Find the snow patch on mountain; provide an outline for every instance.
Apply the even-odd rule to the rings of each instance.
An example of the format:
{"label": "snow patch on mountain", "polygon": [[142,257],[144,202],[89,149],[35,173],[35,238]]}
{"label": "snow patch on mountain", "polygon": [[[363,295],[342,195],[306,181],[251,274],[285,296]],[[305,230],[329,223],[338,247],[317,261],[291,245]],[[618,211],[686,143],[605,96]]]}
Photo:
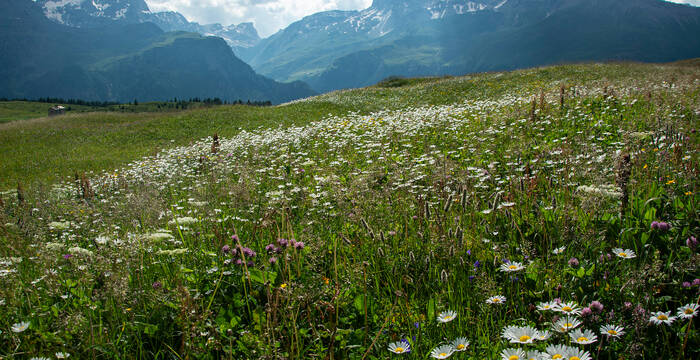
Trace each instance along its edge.
{"label": "snow patch on mountain", "polygon": [[47,18],[51,19],[60,23],[63,23],[63,15],[65,11],[65,7],[70,5],[76,8],[80,8],[81,3],[85,0],[59,0],[57,1],[49,1],[45,2],[44,7],[44,13]]}

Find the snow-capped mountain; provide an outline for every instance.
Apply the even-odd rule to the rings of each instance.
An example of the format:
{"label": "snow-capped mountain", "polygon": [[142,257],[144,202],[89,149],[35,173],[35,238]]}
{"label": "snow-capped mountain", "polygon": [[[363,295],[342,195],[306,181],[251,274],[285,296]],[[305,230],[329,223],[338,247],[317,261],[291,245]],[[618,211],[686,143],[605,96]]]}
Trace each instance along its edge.
{"label": "snow-capped mountain", "polygon": [[206,36],[217,36],[222,38],[235,50],[248,48],[257,44],[260,39],[258,33],[251,23],[245,23],[236,25],[224,26],[220,24],[212,24],[202,25],[198,23],[189,21],[181,14],[177,12],[151,12],[144,0],[26,0],[34,1],[42,6],[46,17],[58,23],[78,28],[102,26],[113,22],[132,23],[153,22],[165,31],[179,31],[196,32]]}
{"label": "snow-capped mountain", "polygon": [[425,75],[462,74],[477,71],[494,71],[562,62],[603,60],[670,61],[686,57],[700,56],[700,9],[659,0],[374,0],[369,8],[359,11],[327,11],[307,16],[238,55],[257,71],[280,81],[303,80],[319,91],[370,85],[390,75],[418,76]]}

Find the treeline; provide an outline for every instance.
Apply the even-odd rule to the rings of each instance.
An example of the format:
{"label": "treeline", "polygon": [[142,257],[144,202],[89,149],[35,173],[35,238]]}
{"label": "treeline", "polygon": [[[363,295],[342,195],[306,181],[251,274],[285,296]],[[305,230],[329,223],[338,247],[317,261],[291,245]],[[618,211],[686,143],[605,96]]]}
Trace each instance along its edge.
{"label": "treeline", "polygon": [[117,102],[101,101],[87,101],[79,99],[73,99],[53,98],[45,97],[47,98],[28,99],[24,98],[20,99],[18,98],[10,99],[4,98],[0,98],[0,101],[20,101],[27,102],[50,103],[57,103],[71,105],[75,105],[95,107],[106,107],[116,105],[121,105]]}
{"label": "treeline", "polygon": [[[263,107],[272,105],[272,101],[252,101],[250,100],[244,101],[240,99],[232,101],[223,100],[217,97],[213,98],[191,98],[187,100],[174,98],[173,100],[149,102],[152,104],[156,104],[158,108],[165,107],[183,109],[187,109],[193,104],[201,104],[209,106],[218,105],[239,105],[258,106]],[[105,101],[89,101],[78,99],[69,99],[45,97],[36,99],[16,98],[12,99],[4,98],[0,98],[0,101],[19,101],[45,103],[57,103],[69,105],[76,105],[94,107],[105,107],[125,105],[139,105],[138,98],[131,102],[125,103]]]}

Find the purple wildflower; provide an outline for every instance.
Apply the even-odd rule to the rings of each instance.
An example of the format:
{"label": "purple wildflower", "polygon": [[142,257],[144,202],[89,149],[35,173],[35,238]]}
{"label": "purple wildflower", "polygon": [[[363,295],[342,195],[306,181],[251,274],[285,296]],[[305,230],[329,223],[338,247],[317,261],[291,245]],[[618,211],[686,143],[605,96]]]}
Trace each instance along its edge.
{"label": "purple wildflower", "polygon": [[592,312],[591,308],[588,307],[584,307],[581,312],[581,316],[583,317],[587,317],[591,315],[592,315],[593,312]]}
{"label": "purple wildflower", "polygon": [[568,264],[572,267],[578,267],[579,265],[579,260],[576,258],[571,258],[570,260],[569,258]]}
{"label": "purple wildflower", "polygon": [[657,221],[653,221],[651,224],[651,229],[656,230],[660,229],[659,228],[659,222]]}
{"label": "purple wildflower", "polygon": [[304,242],[296,242],[294,245],[295,249],[299,250],[303,250],[305,246]]}
{"label": "purple wildflower", "polygon": [[692,286],[691,283],[686,281],[687,282],[683,282],[682,285],[683,288],[690,288]]}
{"label": "purple wildflower", "polygon": [[276,257],[272,257],[269,259],[269,263],[272,265],[276,264],[277,263],[277,259]]}
{"label": "purple wildflower", "polygon": [[71,254],[65,254],[64,253],[63,258],[67,260],[71,258],[72,257],[74,256]]}
{"label": "purple wildflower", "polygon": [[280,247],[286,248],[288,245],[288,241],[285,239],[281,238],[277,240],[277,241]]}
{"label": "purple wildflower", "polygon": [[225,254],[229,253],[231,249],[229,245],[224,245],[221,250],[224,254]]}
{"label": "purple wildflower", "polygon": [[598,313],[602,312],[604,308],[603,304],[598,301],[592,301],[590,305],[589,306],[591,309],[597,313]]}
{"label": "purple wildflower", "polygon": [[695,286],[700,286],[700,279],[697,278],[693,280],[692,285]]}
{"label": "purple wildflower", "polygon": [[156,290],[157,290],[161,288],[162,286],[161,282],[157,281],[155,281],[154,283],[153,281],[152,288]]}
{"label": "purple wildflower", "polygon": [[694,236],[690,236],[686,241],[686,244],[690,249],[694,250],[697,248],[698,244],[698,240]]}

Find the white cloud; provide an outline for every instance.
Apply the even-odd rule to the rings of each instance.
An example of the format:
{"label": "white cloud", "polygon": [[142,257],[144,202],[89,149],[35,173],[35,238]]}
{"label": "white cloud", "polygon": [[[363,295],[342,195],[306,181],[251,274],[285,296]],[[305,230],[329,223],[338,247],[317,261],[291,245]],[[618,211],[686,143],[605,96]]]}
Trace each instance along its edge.
{"label": "white cloud", "polygon": [[677,3],[683,3],[692,5],[696,6],[700,6],[700,0],[668,0],[666,1]]}
{"label": "white cloud", "polygon": [[253,22],[256,28],[262,37],[268,36],[292,23],[304,17],[320,11],[335,10],[352,10],[365,9],[371,5],[372,0],[145,0],[152,11],[176,11],[182,13],[188,20],[198,22],[202,24],[219,23],[226,25],[244,22]]}

